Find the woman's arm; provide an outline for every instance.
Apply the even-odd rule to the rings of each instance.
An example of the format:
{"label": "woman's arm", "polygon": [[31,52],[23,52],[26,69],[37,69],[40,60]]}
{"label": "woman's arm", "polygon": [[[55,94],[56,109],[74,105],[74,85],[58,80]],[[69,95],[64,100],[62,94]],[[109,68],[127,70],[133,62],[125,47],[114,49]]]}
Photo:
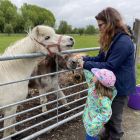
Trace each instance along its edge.
{"label": "woman's arm", "polygon": [[83,65],[83,68],[86,69],[91,70],[91,68],[101,68],[99,69],[105,68],[110,70],[115,71],[119,68],[119,65],[120,67],[125,60],[126,60],[130,53],[133,53],[134,49],[131,49],[130,44],[126,43],[128,42],[121,41],[119,41],[115,43],[113,47],[112,52],[108,58],[106,62],[101,62],[89,61],[85,61]]}
{"label": "woman's arm", "polygon": [[104,55],[101,50],[100,50],[98,55],[94,57],[83,56],[83,61],[91,61],[98,62],[102,61],[102,58],[104,58]]}

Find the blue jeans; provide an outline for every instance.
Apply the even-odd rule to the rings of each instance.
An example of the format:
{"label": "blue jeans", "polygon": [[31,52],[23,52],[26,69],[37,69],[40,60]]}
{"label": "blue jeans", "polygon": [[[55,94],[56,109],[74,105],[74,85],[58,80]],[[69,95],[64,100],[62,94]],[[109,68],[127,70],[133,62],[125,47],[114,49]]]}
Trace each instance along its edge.
{"label": "blue jeans", "polygon": [[86,135],[86,140],[99,140],[97,136],[94,136],[92,137],[87,134]]}

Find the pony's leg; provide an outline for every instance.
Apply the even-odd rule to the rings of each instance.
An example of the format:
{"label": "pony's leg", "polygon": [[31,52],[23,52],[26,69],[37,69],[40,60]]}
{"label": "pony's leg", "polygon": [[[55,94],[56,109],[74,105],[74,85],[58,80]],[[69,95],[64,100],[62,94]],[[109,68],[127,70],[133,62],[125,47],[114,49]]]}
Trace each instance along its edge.
{"label": "pony's leg", "polygon": [[[40,98],[40,104],[44,104],[47,103],[47,97],[45,96],[41,97]],[[41,95],[45,93],[46,91],[46,89],[45,88],[41,88],[40,90],[39,88],[39,94]],[[44,106],[42,106],[42,112],[47,112],[47,108],[46,105]]]}
{"label": "pony's leg", "polygon": [[[64,93],[62,92],[64,91],[59,91],[55,93],[57,97],[58,95],[58,99],[59,98],[65,98],[63,99],[60,100],[60,101],[63,105],[68,103],[67,102],[66,98],[63,97],[65,97]],[[57,90],[61,89],[58,83],[56,84],[55,85],[54,89]],[[69,109],[71,108],[67,105],[65,106],[67,107],[65,108]]]}
{"label": "pony's leg", "polygon": [[[4,110],[4,117],[11,115],[16,113],[17,107],[18,106],[13,106],[15,107],[11,107]],[[16,117],[14,117],[4,120],[4,127],[6,127],[15,123],[16,123]],[[12,128],[9,128],[5,130],[4,131],[3,137],[4,136],[5,137],[10,135],[16,132],[15,127],[10,127]]]}

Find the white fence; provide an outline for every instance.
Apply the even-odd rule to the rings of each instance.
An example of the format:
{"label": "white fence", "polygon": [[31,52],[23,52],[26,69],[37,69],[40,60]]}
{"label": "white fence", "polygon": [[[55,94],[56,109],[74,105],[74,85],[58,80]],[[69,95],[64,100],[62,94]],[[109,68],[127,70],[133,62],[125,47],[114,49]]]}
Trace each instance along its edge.
{"label": "white fence", "polygon": [[[84,104],[85,102],[87,89],[84,86],[86,82],[84,80],[83,82],[66,87],[63,87],[59,90],[52,91],[41,95],[37,95],[22,101],[11,104],[1,107],[0,106],[0,110],[2,110],[8,107],[9,107],[17,105],[21,108],[19,108],[17,113],[9,116],[5,117],[0,116],[0,127],[1,125],[0,132],[2,140],[5,140],[12,137],[17,135],[20,134],[25,135],[20,139],[25,140],[29,140],[37,137],[42,134],[75,118],[81,115],[82,115],[83,111]],[[70,94],[66,95],[66,97],[61,98],[50,98],[48,102],[44,104],[39,104],[38,100],[39,100],[40,97],[47,96],[53,96],[53,94],[61,90],[69,90]],[[28,80],[38,78],[45,76],[57,74],[61,74],[69,71],[65,70],[64,70],[62,71],[56,72],[37,76],[19,80],[21,81],[14,81],[7,83],[0,83],[0,86],[4,86],[10,84],[27,81]],[[5,57],[0,57],[0,61],[5,61],[14,59],[29,58],[42,56],[43,54],[38,53],[34,54],[30,54]],[[15,125],[18,130],[17,131],[17,132],[7,137],[3,138],[2,137],[2,132],[7,129],[11,128]],[[2,126],[2,122],[6,119],[13,118],[11,117],[16,117],[18,121],[16,123],[11,125],[4,128]],[[84,49],[72,50],[61,52],[65,54],[68,53],[73,53],[91,51],[99,50],[99,47],[95,48],[90,48]],[[58,102],[64,98],[68,99],[68,103],[64,105],[59,105]],[[41,108],[42,106],[46,106],[49,108],[47,112],[41,113]],[[82,96],[78,99],[75,100],[74,96],[77,96],[78,94],[82,95],[83,92],[85,96]],[[67,110],[63,108],[67,105],[72,109]],[[74,93],[74,87],[76,90],[79,86],[79,90]]]}

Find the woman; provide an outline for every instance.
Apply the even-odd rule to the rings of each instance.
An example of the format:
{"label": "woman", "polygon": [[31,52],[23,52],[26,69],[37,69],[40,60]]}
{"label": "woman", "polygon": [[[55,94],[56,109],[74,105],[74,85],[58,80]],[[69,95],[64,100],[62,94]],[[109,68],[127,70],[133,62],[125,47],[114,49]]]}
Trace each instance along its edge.
{"label": "woman", "polygon": [[117,90],[117,95],[113,101],[112,106],[112,114],[111,118],[107,124],[105,125],[105,129],[102,133],[102,139],[108,140],[120,140],[124,133],[121,127],[123,110],[125,104],[127,100],[128,95],[134,91],[136,83],[135,79],[134,58],[134,46],[130,37],[130,35],[125,24],[123,22],[122,18],[120,14],[116,9],[109,7],[100,12],[95,18],[96,18],[99,28],[100,34],[100,38],[99,40],[101,48],[97,57],[83,57],[83,62],[80,63],[82,68],[89,70],[89,72],[92,68],[107,69],[113,71],[116,77],[116,81],[115,86]]}

